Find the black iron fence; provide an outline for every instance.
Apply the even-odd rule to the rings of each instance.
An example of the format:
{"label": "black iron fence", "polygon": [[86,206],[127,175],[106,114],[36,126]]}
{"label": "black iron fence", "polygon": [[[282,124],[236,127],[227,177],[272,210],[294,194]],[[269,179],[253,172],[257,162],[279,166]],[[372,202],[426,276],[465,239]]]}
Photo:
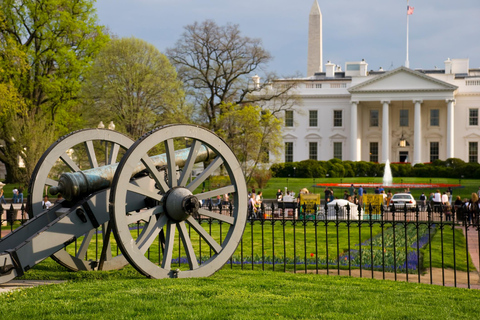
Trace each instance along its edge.
{"label": "black iron fence", "polygon": [[[480,264],[480,241],[479,210],[465,207],[427,206],[423,212],[420,208],[374,206],[362,207],[353,205],[341,206],[324,205],[312,207],[273,203],[250,209],[243,237],[236,251],[225,267],[229,268],[270,270],[282,272],[332,274],[435,284],[473,288],[480,286],[478,272]],[[227,235],[230,226],[224,222],[203,216],[196,216],[197,222],[220,244]],[[23,207],[18,210],[10,206],[0,220],[4,232],[12,229],[26,221],[27,215]],[[200,236],[196,237],[193,230],[189,229],[198,262],[205,263],[214,253]],[[99,259],[102,237],[95,236],[85,259]],[[180,268],[185,264],[185,255],[180,238],[174,252],[172,266],[177,263]],[[204,209],[231,216],[233,209],[229,202],[215,206],[210,204]],[[152,246],[145,255],[160,264],[162,260],[161,240],[158,236],[158,248]],[[144,222],[139,221],[131,227],[132,232],[140,233]],[[67,248],[75,256],[79,246],[76,241]],[[100,228],[96,234],[103,233]]]}

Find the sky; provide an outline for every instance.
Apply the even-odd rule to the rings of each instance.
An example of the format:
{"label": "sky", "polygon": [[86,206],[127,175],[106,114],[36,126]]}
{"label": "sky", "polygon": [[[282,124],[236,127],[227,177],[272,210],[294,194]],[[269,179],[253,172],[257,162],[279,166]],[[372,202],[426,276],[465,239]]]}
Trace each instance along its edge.
{"label": "sky", "polygon": [[[99,23],[108,27],[111,32],[121,37],[134,37],[142,39],[154,45],[162,52],[167,48],[173,47],[182,34],[185,26],[210,19],[221,25],[238,24],[243,36],[261,39],[264,47],[274,58],[266,68],[284,77],[296,74],[306,75],[307,62],[308,18],[314,0],[243,0],[239,1],[219,0],[97,0],[96,5]],[[345,62],[366,60],[369,70],[377,70],[381,67],[387,71],[406,64],[407,0],[338,0],[332,1],[318,0],[323,18],[323,65],[329,61],[345,69]],[[410,0],[408,4],[414,8],[414,13],[409,16],[409,54],[410,68],[432,69],[436,67],[443,69],[446,58],[470,58],[470,68],[480,68],[480,0]]]}

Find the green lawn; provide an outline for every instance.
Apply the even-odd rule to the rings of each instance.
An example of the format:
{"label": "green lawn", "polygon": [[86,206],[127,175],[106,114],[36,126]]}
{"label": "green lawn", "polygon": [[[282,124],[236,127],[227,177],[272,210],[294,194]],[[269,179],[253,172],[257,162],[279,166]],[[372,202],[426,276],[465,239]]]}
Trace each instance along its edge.
{"label": "green lawn", "polygon": [[[305,269],[305,257],[308,261],[307,269],[325,269],[329,260],[329,268],[337,268],[337,256],[347,253],[349,249],[359,250],[358,244],[363,243],[371,237],[381,239],[382,230],[379,224],[374,223],[370,229],[369,224],[364,222],[359,229],[357,222],[350,225],[350,244],[347,227],[344,223],[340,223],[338,228],[332,220],[326,229],[324,222],[320,220],[316,228],[312,220],[304,225],[302,221],[297,221],[294,229],[291,221],[285,221],[285,231],[281,221],[275,221],[272,227],[272,220],[266,220],[263,225],[258,220],[253,224],[247,223],[242,240],[231,260],[234,268],[272,270],[278,271],[299,269]],[[455,239],[455,262],[453,252],[453,231],[446,225],[443,231],[443,267],[453,269],[455,264],[456,270],[467,271],[465,239],[460,230],[456,230]],[[432,234],[432,268],[442,268],[442,260],[441,231],[437,228]],[[192,230],[191,237],[197,257],[205,261],[213,254],[203,240]],[[216,223],[209,224],[205,222],[201,224],[212,236],[219,243],[225,238],[227,230],[226,225],[220,226]],[[101,251],[102,242],[100,234],[98,235],[99,246],[92,242],[87,255],[88,259],[98,259]],[[421,269],[423,273],[430,268],[430,249],[427,244],[420,252],[423,258]],[[147,253],[150,260],[158,263],[162,257],[158,247],[158,241],[155,241]],[[396,233],[397,258],[405,254],[405,246],[401,244],[405,233]],[[185,252],[177,236],[173,258],[184,257]],[[362,246],[365,251],[362,261],[362,269],[370,262],[370,245]],[[382,248],[378,241],[373,250],[381,252]],[[72,255],[75,251],[75,243],[67,248]],[[115,241],[112,235],[111,241],[115,256],[116,248]],[[470,259],[469,270],[474,272],[475,268]],[[384,235],[392,225],[387,223],[384,230]],[[389,265],[388,257],[393,252],[388,252],[385,265]],[[186,264],[177,266],[181,269],[189,268]],[[138,230],[132,230],[132,234],[138,234]],[[348,268],[348,265],[339,267],[343,269]],[[376,265],[380,264],[377,256]],[[393,259],[390,264],[393,269]],[[417,248],[408,248],[409,251]],[[385,241],[392,241],[388,240],[385,235]],[[271,263],[275,260],[276,264]]]}
{"label": "green lawn", "polygon": [[63,284],[39,287],[3,294],[0,299],[0,314],[3,318],[18,319],[187,319],[373,319],[476,319],[480,313],[480,291],[421,284],[309,274],[298,274],[255,271],[221,270],[209,278],[189,279],[147,279],[130,272],[95,272],[95,278],[88,276],[92,273],[80,273],[81,277]]}

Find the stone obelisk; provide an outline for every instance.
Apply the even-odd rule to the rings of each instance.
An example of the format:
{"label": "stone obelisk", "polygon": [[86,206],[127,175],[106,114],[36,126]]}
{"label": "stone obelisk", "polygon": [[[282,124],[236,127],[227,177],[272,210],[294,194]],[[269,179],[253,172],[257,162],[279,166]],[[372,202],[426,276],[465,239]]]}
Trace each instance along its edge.
{"label": "stone obelisk", "polygon": [[322,35],[322,16],[318,2],[314,0],[314,2],[309,15],[309,27],[307,68],[307,77],[313,76],[317,72],[323,72],[323,66],[322,58],[323,60]]}

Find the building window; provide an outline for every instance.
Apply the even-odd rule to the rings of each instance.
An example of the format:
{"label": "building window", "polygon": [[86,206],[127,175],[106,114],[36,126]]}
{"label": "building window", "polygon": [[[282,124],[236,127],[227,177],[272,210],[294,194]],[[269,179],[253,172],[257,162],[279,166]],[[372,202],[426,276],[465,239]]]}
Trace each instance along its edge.
{"label": "building window", "polygon": [[379,125],[379,111],[377,110],[370,110],[370,126],[373,127],[378,127]]}
{"label": "building window", "polygon": [[333,143],[334,151],[333,156],[334,158],[342,160],[342,142],[335,142]]}
{"label": "building window", "polygon": [[309,142],[309,159],[314,160],[318,160],[318,143],[316,142]]}
{"label": "building window", "polygon": [[400,110],[400,126],[403,127],[408,127],[409,125],[409,113],[407,109],[402,109],[404,110]]}
{"label": "building window", "polygon": [[478,126],[478,109],[469,109],[469,125],[472,126]]}
{"label": "building window", "polygon": [[430,126],[439,126],[439,109],[431,109],[430,112]]}
{"label": "building window", "polygon": [[472,162],[477,163],[478,161],[478,142],[469,142],[469,162]]}
{"label": "building window", "polygon": [[378,142],[370,142],[370,162],[378,162]]}
{"label": "building window", "polygon": [[286,110],[285,113],[285,126],[288,127],[293,127],[294,125],[294,117],[293,110]]}
{"label": "building window", "polygon": [[334,110],[334,127],[342,127],[342,110]]}
{"label": "building window", "polygon": [[310,110],[309,113],[309,126],[312,127],[317,127],[318,125],[318,111],[316,110]]}
{"label": "building window", "polygon": [[432,162],[439,159],[439,142],[430,142],[430,162]]}
{"label": "building window", "polygon": [[293,142],[285,142],[285,162],[293,162]]}

